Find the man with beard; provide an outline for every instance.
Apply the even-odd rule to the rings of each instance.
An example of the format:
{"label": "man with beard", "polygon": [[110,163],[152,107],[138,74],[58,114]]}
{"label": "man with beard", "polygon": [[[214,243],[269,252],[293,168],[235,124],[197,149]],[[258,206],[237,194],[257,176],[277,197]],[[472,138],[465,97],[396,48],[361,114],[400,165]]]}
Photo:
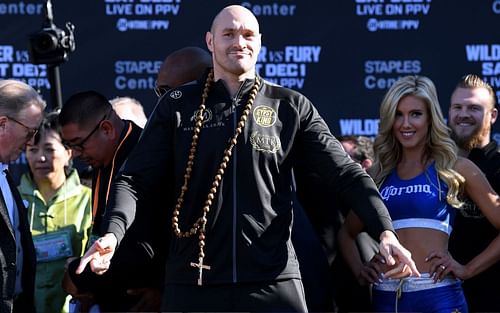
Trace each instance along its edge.
{"label": "man with beard", "polygon": [[351,160],[330,132],[325,122],[309,100],[298,92],[272,84],[260,78],[256,70],[257,57],[261,48],[261,35],[256,17],[247,8],[232,4],[219,12],[206,35],[207,48],[212,52],[213,68],[196,83],[183,85],[165,94],[158,103],[139,141],[112,186],[104,220],[106,234],[95,242],[80,262],[78,274],[89,264],[93,271],[102,274],[107,270],[116,247],[132,222],[140,204],[147,199],[156,199],[155,210],[168,213],[171,218],[163,220],[165,229],[171,228],[172,239],[169,243],[162,311],[287,311],[307,312],[297,258],[290,238],[293,221],[293,170],[299,170],[323,182],[323,190],[346,201],[366,224],[371,235],[380,240],[380,249],[389,264],[395,264],[394,256],[401,261],[396,268],[404,274],[420,275],[407,250],[402,247],[394,234],[390,218],[373,181],[359,166]]}
{"label": "man with beard", "polygon": [[[496,141],[491,140],[491,128],[497,119],[498,109],[498,102],[494,91],[491,86],[476,75],[470,74],[465,76],[460,80],[452,94],[448,120],[449,125],[452,131],[452,136],[460,149],[459,154],[470,159],[481,169],[496,192],[500,193],[500,151]],[[456,217],[455,226],[449,242],[449,250],[455,259],[462,264],[467,263],[485,249],[492,239],[497,236],[498,232],[494,225],[490,224],[486,218],[472,201],[466,200],[464,206]],[[496,263],[480,274],[464,282],[463,287],[471,312],[500,312],[500,302],[497,298],[499,290],[490,287],[500,281],[500,263]],[[491,262],[494,263],[500,256],[491,255]]]}

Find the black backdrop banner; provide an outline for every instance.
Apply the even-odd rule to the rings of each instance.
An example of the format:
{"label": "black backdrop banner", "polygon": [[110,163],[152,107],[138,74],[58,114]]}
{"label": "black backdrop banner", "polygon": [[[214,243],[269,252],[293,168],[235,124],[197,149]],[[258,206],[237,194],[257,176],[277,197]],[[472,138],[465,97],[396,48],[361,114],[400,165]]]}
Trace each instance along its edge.
{"label": "black backdrop banner", "polygon": [[[204,38],[212,19],[219,10],[229,4],[240,4],[252,10],[260,21],[263,45],[257,67],[259,74],[270,81],[298,90],[313,101],[335,135],[362,135],[374,137],[378,130],[378,109],[384,93],[398,77],[410,74],[429,76],[436,84],[441,105],[446,116],[451,92],[458,79],[466,73],[476,73],[488,81],[500,96],[500,0],[417,0],[261,1],[232,2],[213,0],[98,0],[84,1],[52,0],[55,25],[62,29],[68,20],[75,25],[76,50],[69,54],[69,60],[60,65],[62,93],[63,101],[76,92],[93,88],[110,98],[118,96],[131,96],[141,101],[148,115],[157,101],[153,91],[156,74],[166,55],[179,48],[190,45],[206,48]],[[44,1],[0,1],[0,78],[20,79],[39,89],[50,105],[54,106],[47,66],[31,64],[28,51],[29,35],[40,30],[46,17]],[[500,142],[499,122],[492,136]]]}

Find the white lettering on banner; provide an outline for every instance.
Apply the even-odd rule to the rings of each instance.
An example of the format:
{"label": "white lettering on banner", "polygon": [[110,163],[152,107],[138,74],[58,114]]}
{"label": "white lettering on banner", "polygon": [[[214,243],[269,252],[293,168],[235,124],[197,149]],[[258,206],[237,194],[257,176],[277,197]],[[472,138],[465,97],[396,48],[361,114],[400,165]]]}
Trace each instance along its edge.
{"label": "white lettering on banner", "polygon": [[106,15],[132,15],[133,13],[133,8],[132,4],[106,4]]}
{"label": "white lettering on banner", "polygon": [[27,77],[38,77],[47,76],[46,67],[46,65],[36,65],[28,63],[13,63],[11,64],[12,68],[12,72],[11,73],[12,77],[18,78]]}
{"label": "white lettering on banner", "polygon": [[383,15],[384,13],[384,6],[381,4],[365,4],[361,5],[357,5],[356,8],[356,13],[358,16],[363,15]]}
{"label": "white lettering on banner", "polygon": [[341,119],[339,121],[341,134],[342,136],[353,135],[374,136],[378,135],[379,119]]}
{"label": "white lettering on banner", "polygon": [[293,16],[295,13],[296,5],[292,4],[291,5],[274,3],[264,5],[260,4],[253,4],[249,2],[242,2],[240,5],[252,11],[255,16]]}
{"label": "white lettering on banner", "polygon": [[158,4],[155,4],[154,7],[154,14],[157,15],[161,15],[161,14],[165,15],[170,14],[177,15],[179,11],[179,5]]}
{"label": "white lettering on banner", "polygon": [[308,64],[313,63],[320,63],[321,46],[305,46],[286,46],[281,50],[271,50],[264,46],[261,48],[256,67],[256,72],[268,81],[288,88],[301,89],[304,87]]}
{"label": "white lettering on banner", "polygon": [[483,62],[482,65],[482,74],[487,76],[498,75],[500,74],[500,62]]}
{"label": "white lettering on banner", "polygon": [[257,63],[262,62],[266,62],[267,58],[266,56],[267,54],[267,48],[264,46],[262,46],[259,53],[257,60]]}
{"label": "white lettering on banner", "polygon": [[369,90],[376,89],[387,89],[391,87],[397,79],[404,75],[413,74],[419,74],[422,69],[421,60],[366,60],[364,64],[365,75],[364,83],[364,87]]}
{"label": "white lettering on banner", "polygon": [[272,62],[282,62],[284,59],[284,52],[282,51],[269,51],[269,61]]}
{"label": "white lettering on banner", "polygon": [[403,15],[404,7],[403,5],[397,4],[387,4],[385,7],[385,14],[390,16],[393,15]]}
{"label": "white lettering on banner", "polygon": [[0,63],[0,77],[5,78],[10,74],[8,74],[8,70],[10,66],[10,65],[6,63]]}
{"label": "white lettering on banner", "polygon": [[280,78],[279,82],[279,86],[280,85],[284,87],[299,89],[302,89],[304,85],[304,79],[302,78]]}
{"label": "white lettering on banner", "polygon": [[117,21],[116,26],[118,30],[124,32],[130,30],[167,30],[169,27],[169,20],[128,20],[124,18],[121,18]]}
{"label": "white lettering on banner", "polygon": [[485,44],[479,44],[477,45],[466,45],[466,53],[468,61],[500,61],[500,44],[493,44],[489,45]]}
{"label": "white lettering on banner", "polygon": [[19,62],[29,62],[29,55],[27,50],[22,50],[20,51],[15,51],[16,61]]}
{"label": "white lettering on banner", "polygon": [[155,87],[156,77],[151,77],[153,76],[140,78],[128,77],[120,75],[115,77],[115,85],[116,89],[121,90],[153,90]]}
{"label": "white lettering on banner", "polygon": [[415,30],[419,28],[419,20],[378,20],[374,18],[370,18],[367,23],[367,27],[369,31],[374,32],[380,30]]}
{"label": "white lettering on banner", "polygon": [[7,4],[5,3],[0,3],[0,15],[39,15],[43,14],[43,4],[26,3],[22,1],[18,1],[20,2]]}
{"label": "white lettering on banner", "polygon": [[421,70],[421,62],[418,60],[366,60],[365,63],[365,73],[395,73],[406,74],[419,73]]}
{"label": "white lettering on banner", "polygon": [[168,30],[170,26],[170,20],[148,19],[148,18],[157,18],[168,15],[177,16],[180,11],[180,6],[181,0],[105,0],[105,14],[109,16],[116,16],[120,17],[116,22],[116,28],[122,32],[133,30],[149,31],[156,30]]}
{"label": "white lettering on banner", "polygon": [[391,87],[400,77],[392,77],[390,78],[378,77],[371,75],[367,75],[369,76],[366,76],[364,81],[366,90],[367,89],[387,89]]}
{"label": "white lettering on banner", "polygon": [[153,6],[149,4],[137,4],[135,7],[135,14],[138,15],[152,15],[153,13]]}
{"label": "white lettering on banner", "polygon": [[[373,32],[381,30],[415,30],[419,28],[420,24],[420,19],[408,19],[404,17],[412,17],[425,16],[429,14],[431,7],[431,0],[397,0],[383,1],[355,0],[355,12],[357,16],[366,16],[370,18],[366,21],[366,26],[369,31]],[[386,17],[395,17],[395,19],[389,18]]]}
{"label": "white lettering on banner", "polygon": [[115,60],[114,69],[116,76],[114,81],[115,83],[115,88],[119,90],[151,90],[155,88],[156,76],[158,71],[163,61],[155,60]]}
{"label": "white lettering on banner", "polygon": [[35,89],[39,89],[43,88],[50,89],[50,84],[47,77],[47,65],[43,64],[36,65],[29,63],[29,55],[27,50],[16,50],[14,46],[6,45],[0,45],[0,79],[15,79],[23,81],[30,85]]}
{"label": "white lettering on banner", "polygon": [[163,61],[139,60],[141,61],[117,60],[115,63],[115,73],[118,74],[156,74],[158,71]]}
{"label": "white lettering on banner", "polygon": [[429,13],[430,9],[430,4],[408,4],[406,5],[405,6],[405,14],[410,15],[417,15],[421,13],[425,15],[426,15]]}
{"label": "white lettering on banner", "polygon": [[14,50],[12,46],[6,46],[0,45],[0,62],[13,62],[13,52]]}
{"label": "white lettering on banner", "polygon": [[[465,45],[466,58],[468,62],[479,62],[481,69],[482,76],[483,80],[487,81],[493,88],[500,89],[500,44],[494,43],[490,44],[469,44]],[[496,93],[499,94],[500,90],[497,90]]]}
{"label": "white lettering on banner", "polygon": [[500,0],[495,0],[494,2],[493,0],[492,7],[492,11],[496,14],[500,14]]}
{"label": "white lettering on banner", "polygon": [[317,63],[319,60],[319,55],[321,50],[321,46],[286,46],[285,49],[285,62],[305,62],[309,63],[313,62]]}
{"label": "white lettering on banner", "polygon": [[284,77],[293,76],[291,77],[298,76],[306,76],[306,69],[305,64],[274,64],[270,63],[265,65],[265,77]]}
{"label": "white lettering on banner", "polygon": [[[484,80],[490,84],[493,88],[498,88],[500,89],[500,76],[498,77],[493,76],[487,77],[483,77],[483,81]],[[500,92],[500,90],[499,89],[497,92],[497,96]]]}

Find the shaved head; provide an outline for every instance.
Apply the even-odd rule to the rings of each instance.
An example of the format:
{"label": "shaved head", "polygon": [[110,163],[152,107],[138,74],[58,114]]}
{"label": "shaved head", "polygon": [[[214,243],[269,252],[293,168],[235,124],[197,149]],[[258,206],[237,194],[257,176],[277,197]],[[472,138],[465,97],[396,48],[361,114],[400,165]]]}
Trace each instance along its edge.
{"label": "shaved head", "polygon": [[259,24],[256,18],[252,12],[246,8],[240,5],[231,5],[222,9],[215,17],[212,24],[210,31],[213,33],[218,24],[222,19],[227,18],[246,19],[247,23],[253,24],[253,28],[259,33]]}
{"label": "shaved head", "polygon": [[237,89],[241,81],[255,78],[255,67],[261,47],[261,36],[257,19],[251,11],[240,5],[230,5],[221,10],[215,17],[212,23],[211,29],[206,35],[206,41],[208,49],[212,52],[212,56],[215,80],[222,79],[227,83],[232,85],[230,89],[232,93]]}

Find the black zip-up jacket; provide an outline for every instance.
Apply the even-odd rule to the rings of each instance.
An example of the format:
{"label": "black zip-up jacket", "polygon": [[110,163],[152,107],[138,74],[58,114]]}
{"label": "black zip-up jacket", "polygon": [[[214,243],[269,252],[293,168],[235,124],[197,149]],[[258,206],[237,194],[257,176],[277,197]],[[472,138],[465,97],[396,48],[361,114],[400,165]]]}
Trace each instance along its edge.
{"label": "black zip-up jacket", "polygon": [[[114,256],[110,269],[102,275],[98,275],[92,272],[89,267],[80,275],[75,274],[74,271],[79,263],[80,259],[73,261],[69,266],[72,279],[82,293],[89,291],[93,293],[102,311],[127,311],[138,302],[138,297],[127,294],[127,289],[134,288],[156,288],[160,290],[163,286],[165,254],[164,243],[157,235],[166,233],[162,228],[152,226],[158,224],[159,216],[153,216],[153,211],[149,210],[150,204],[144,200],[139,207],[133,223],[123,239]],[[113,161],[107,166],[95,169],[93,180],[93,189],[94,199],[98,199],[92,234],[96,236],[105,235],[102,231],[102,218],[105,213],[108,186],[118,172],[139,139],[142,129],[132,121],[124,120],[125,127],[120,135],[119,143]],[[101,180],[97,185],[97,176]],[[160,218],[168,218],[163,214]]]}
{"label": "black zip-up jacket", "polygon": [[[208,216],[204,263],[212,268],[203,272],[203,284],[276,280],[300,277],[296,256],[290,240],[293,218],[293,168],[321,180],[333,199],[336,195],[350,205],[362,219],[373,236],[377,238],[383,230],[393,230],[390,217],[371,178],[355,163],[350,159],[309,100],[298,92],[263,81],[253,105],[245,127],[239,138]],[[105,228],[120,240],[134,217],[136,201],[154,198],[158,210],[167,210],[171,216],[182,185],[193,134],[194,116],[200,105],[204,79],[201,83],[189,84],[170,91],[161,99],[153,113],[139,142],[129,157],[121,174],[117,179],[110,196]],[[200,216],[229,139],[233,136],[254,81],[250,80],[243,82],[235,97],[231,98],[223,82],[219,80],[211,86],[206,106],[205,121],[201,130],[192,174],[180,213],[179,222],[182,231],[187,230]],[[166,282],[196,284],[199,271],[189,263],[198,262],[198,236],[179,239],[172,235],[167,263]],[[170,218],[165,221],[165,227],[172,228]]]}

